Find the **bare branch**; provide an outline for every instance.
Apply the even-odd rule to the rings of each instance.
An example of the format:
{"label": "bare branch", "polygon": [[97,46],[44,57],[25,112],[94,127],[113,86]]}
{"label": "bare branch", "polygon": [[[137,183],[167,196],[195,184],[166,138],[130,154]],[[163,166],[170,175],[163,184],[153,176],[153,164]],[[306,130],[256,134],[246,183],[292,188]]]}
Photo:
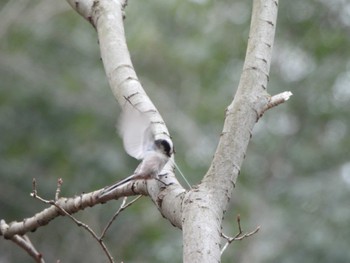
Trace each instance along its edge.
{"label": "bare branch", "polygon": [[260,114],[259,112],[260,118],[264,113],[264,112],[287,101],[293,95],[292,92],[288,91],[286,91],[281,93],[280,93],[271,97],[270,98],[267,104],[262,108]]}
{"label": "bare branch", "polygon": [[[24,233],[46,224],[55,217],[61,215],[67,216],[79,226],[84,228],[99,244],[110,262],[115,262],[107,247],[103,241],[105,235],[110,226],[120,213],[142,197],[142,194],[126,204],[127,197],[124,197],[122,204],[107,225],[100,236],[99,236],[86,224],[80,221],[73,216],[71,214],[83,209],[87,206],[91,206],[98,203],[103,202],[93,197],[98,195],[101,190],[86,194],[73,198],[58,198],[63,181],[58,179],[57,187],[55,197],[56,200],[46,200],[38,195],[36,179],[34,177],[32,183],[33,185],[33,190],[31,196],[46,204],[51,205],[51,207],[44,210],[40,213],[36,214],[33,218],[26,219],[21,222],[13,222],[8,225],[4,220],[1,220],[0,225],[0,234],[14,242],[21,247],[38,262],[44,262],[41,255],[34,247],[30,241],[26,236],[21,236],[24,231]],[[113,198],[118,192],[117,190],[114,194],[103,199],[104,202]],[[90,203],[90,205],[84,202],[84,200],[89,200],[95,199],[96,203]],[[67,204],[73,204],[80,208],[76,211],[72,206]],[[33,225],[32,221],[37,221],[37,225]],[[56,212],[54,215],[52,212],[53,208]],[[88,195],[91,197],[89,198],[83,195]],[[133,185],[137,185],[135,181]],[[138,188],[135,187],[134,192]],[[121,189],[123,190],[125,195],[125,189]],[[121,193],[119,190],[119,196]]]}
{"label": "bare branch", "polygon": [[63,179],[61,178],[60,177],[57,181],[57,187],[55,195],[55,200],[56,202],[59,198],[59,195],[61,191],[61,187],[63,183]]}
{"label": "bare branch", "polygon": [[148,96],[141,84],[133,67],[126,41],[125,36],[123,20],[123,14],[127,1],[123,0],[116,1],[104,0],[95,1],[89,0],[66,0],[72,7],[76,11],[93,24],[97,31],[101,53],[101,57],[110,86],[113,93],[120,106],[124,107],[127,98],[133,106],[141,112],[147,113],[151,123],[151,128],[155,135],[155,139],[162,139],[167,141],[173,149],[173,144],[164,121],[159,112]]}
{"label": "bare branch", "polygon": [[22,248],[38,263],[45,263],[44,258],[43,260],[42,254],[37,251],[29,239],[26,235],[22,236],[18,235],[16,235],[12,237],[11,240],[12,241]]}
{"label": "bare branch", "polygon": [[[97,241],[103,250],[107,257],[109,261],[109,262],[114,263],[114,260],[112,256],[102,239],[100,239],[94,231],[86,224],[78,220],[69,213],[63,208],[59,205],[57,204],[57,200],[46,200],[37,195],[37,191],[35,188],[35,195],[32,196],[37,199],[46,204],[48,204],[56,207],[62,214],[67,216],[77,224],[77,226],[82,227]],[[58,198],[58,194],[60,191],[61,186],[63,181],[59,178],[58,181],[56,193],[55,198]]]}
{"label": "bare branch", "polygon": [[102,232],[99,238],[99,240],[102,240],[104,237],[107,231],[119,214],[128,207],[130,206],[142,197],[142,195],[140,195],[128,203],[126,203],[127,199],[127,197],[124,197],[123,201],[120,207],[113,216],[108,223]]}
{"label": "bare branch", "polygon": [[[154,196],[156,203],[164,216],[174,225],[181,228],[181,213],[174,213],[174,209],[179,210],[181,209],[182,196],[186,191],[182,188],[175,184],[167,186],[166,187],[162,184],[155,180],[136,180],[117,189],[112,193],[101,198],[99,196],[103,188],[89,193],[84,193],[78,196],[68,198],[62,197],[49,203],[51,206],[34,215],[19,222],[15,221],[10,223],[4,227],[0,228],[0,235],[7,239],[11,239],[15,235],[23,235],[28,232],[33,231],[40,227],[45,225],[55,218],[61,215],[65,215],[64,211],[71,215],[88,207],[92,207],[96,205],[105,203],[105,202],[127,196],[142,195],[149,195],[148,188],[161,189],[158,195]],[[35,179],[33,179],[33,190],[31,196],[44,202],[48,201],[37,195],[37,184]],[[125,206],[128,207],[130,203]]]}
{"label": "bare branch", "polygon": [[225,251],[229,244],[230,244],[234,241],[240,241],[247,237],[248,237],[255,234],[256,233],[260,230],[260,226],[258,226],[255,230],[248,233],[244,234],[243,233],[240,222],[240,215],[238,215],[237,218],[238,232],[234,237],[230,237],[221,232],[221,236],[228,241],[226,243],[223,247],[221,251],[221,255]]}
{"label": "bare branch", "polygon": [[[220,232],[212,229],[220,229],[225,210],[233,191],[233,187],[239,174],[251,136],[251,132],[256,123],[262,108],[268,103],[270,95],[266,92],[268,82],[276,24],[278,5],[278,0],[254,0],[251,21],[248,43],[243,69],[238,87],[233,101],[227,108],[223,130],[213,160],[207,173],[198,188],[186,195],[183,206],[184,262],[219,262],[221,254],[220,247],[216,244],[220,244]],[[202,251],[210,251],[210,259],[206,253]],[[197,242],[204,239],[206,242]],[[206,220],[202,220],[204,216]]]}
{"label": "bare branch", "polygon": [[[31,242],[29,238],[25,235],[20,235],[16,234],[11,237],[7,239],[9,239],[16,244],[26,251],[36,262],[43,263],[45,262],[42,256],[42,254],[37,251]],[[10,226],[4,221],[6,220],[0,220],[0,233],[6,232],[6,231]]]}
{"label": "bare branch", "polygon": [[[97,31],[103,65],[112,91],[119,104],[123,108],[127,101],[126,98],[140,111],[146,113],[151,122],[151,128],[157,141],[159,139],[166,140],[173,149],[173,143],[171,139],[165,123],[155,106],[147,95],[141,84],[133,67],[130,56],[125,37],[123,19],[123,14],[126,1],[122,0],[117,1],[103,0],[96,1],[90,0],[67,0],[71,7],[75,10],[93,25]],[[168,174],[161,180],[168,185],[172,184],[172,187],[167,187],[165,192],[162,184],[149,183],[146,185],[147,189],[147,193],[158,207],[164,217],[171,218],[171,223],[181,228],[182,222],[181,198],[186,190],[180,185],[175,176],[173,165],[173,159],[173,155],[160,174]],[[144,193],[134,193],[138,195]]]}
{"label": "bare branch", "polygon": [[36,180],[34,177],[32,180],[32,191],[31,196],[36,197],[37,193]]}

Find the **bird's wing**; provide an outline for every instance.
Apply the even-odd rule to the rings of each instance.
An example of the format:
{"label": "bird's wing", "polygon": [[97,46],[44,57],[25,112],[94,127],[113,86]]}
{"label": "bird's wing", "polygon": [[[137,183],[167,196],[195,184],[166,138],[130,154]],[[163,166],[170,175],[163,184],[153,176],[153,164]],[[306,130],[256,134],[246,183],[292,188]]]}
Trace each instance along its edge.
{"label": "bird's wing", "polygon": [[122,137],[125,150],[129,155],[139,160],[144,158],[145,152],[151,148],[154,142],[154,136],[151,130],[150,126],[150,122],[146,115],[139,112],[131,106],[126,106],[124,109],[119,122],[119,131]]}

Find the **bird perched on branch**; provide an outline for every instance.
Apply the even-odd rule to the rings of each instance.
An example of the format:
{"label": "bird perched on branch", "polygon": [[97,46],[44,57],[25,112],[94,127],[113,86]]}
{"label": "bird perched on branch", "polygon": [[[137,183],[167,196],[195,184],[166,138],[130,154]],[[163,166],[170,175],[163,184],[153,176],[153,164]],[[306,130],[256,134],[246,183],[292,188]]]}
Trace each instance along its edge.
{"label": "bird perched on branch", "polygon": [[123,140],[124,150],[131,156],[142,161],[138,166],[132,175],[106,188],[101,192],[100,197],[107,195],[115,189],[133,180],[142,179],[157,179],[159,174],[169,159],[172,153],[172,149],[168,141],[162,139],[156,140],[151,128],[150,122],[146,115],[140,112],[130,104],[131,105],[126,105],[120,119],[118,127]]}

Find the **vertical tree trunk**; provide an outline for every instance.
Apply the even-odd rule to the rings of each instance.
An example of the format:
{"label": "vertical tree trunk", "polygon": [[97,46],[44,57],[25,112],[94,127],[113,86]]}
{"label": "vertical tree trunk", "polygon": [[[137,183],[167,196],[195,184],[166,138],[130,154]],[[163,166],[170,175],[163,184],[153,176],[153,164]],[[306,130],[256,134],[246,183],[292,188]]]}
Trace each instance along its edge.
{"label": "vertical tree trunk", "polygon": [[227,108],[224,126],[214,158],[210,167],[201,184],[195,189],[187,194],[184,200],[183,221],[184,263],[200,262],[220,262],[221,255],[220,251],[221,231],[222,220],[234,186],[240,170],[251,135],[252,129],[269,102],[270,96],[266,91],[268,80],[276,24],[278,5],[278,0],[254,0],[250,32],[245,61],[238,89],[233,101]]}

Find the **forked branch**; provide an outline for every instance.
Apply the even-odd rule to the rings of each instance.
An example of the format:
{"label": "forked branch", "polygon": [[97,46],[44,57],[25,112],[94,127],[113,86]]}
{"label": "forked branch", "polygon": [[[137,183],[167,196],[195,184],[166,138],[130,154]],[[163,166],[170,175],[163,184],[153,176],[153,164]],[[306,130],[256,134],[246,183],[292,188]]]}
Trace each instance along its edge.
{"label": "forked branch", "polygon": [[[63,183],[62,178],[58,179],[57,187],[55,195],[55,200],[49,200],[45,199],[38,195],[37,188],[37,183],[35,179],[33,179],[33,190],[31,194],[32,197],[56,209],[59,215],[67,216],[78,226],[86,230],[98,243],[101,247],[109,262],[115,262],[112,256],[103,240],[103,239],[112,223],[113,223],[120,213],[140,199],[141,195],[135,198],[131,201],[127,203],[127,197],[124,197],[123,201],[120,207],[117,211],[109,221],[101,234],[102,235],[97,235],[93,229],[89,226],[81,221],[77,219],[72,215],[73,211],[71,210],[65,210],[70,207],[64,206],[59,196],[60,190]],[[22,222],[14,222],[9,225],[3,220],[1,220],[0,227],[0,234],[1,234],[8,238],[22,248],[37,262],[44,263],[43,255],[37,251],[26,235],[18,234],[14,234],[10,236],[9,232],[11,232],[13,226],[17,224],[22,224],[23,228],[26,224],[26,221],[31,219],[27,219]],[[19,227],[14,227],[20,232],[24,230]],[[47,222],[50,220],[47,219],[43,222]],[[45,209],[44,211],[49,211],[49,209]]]}
{"label": "forked branch", "polygon": [[221,253],[222,255],[228,246],[230,244],[234,241],[240,241],[247,237],[251,236],[258,232],[260,230],[260,226],[259,226],[254,230],[250,232],[243,234],[243,233],[240,222],[240,215],[238,215],[237,218],[238,233],[233,237],[230,237],[226,235],[223,233],[221,233],[221,236],[227,241],[226,243],[221,250]]}

